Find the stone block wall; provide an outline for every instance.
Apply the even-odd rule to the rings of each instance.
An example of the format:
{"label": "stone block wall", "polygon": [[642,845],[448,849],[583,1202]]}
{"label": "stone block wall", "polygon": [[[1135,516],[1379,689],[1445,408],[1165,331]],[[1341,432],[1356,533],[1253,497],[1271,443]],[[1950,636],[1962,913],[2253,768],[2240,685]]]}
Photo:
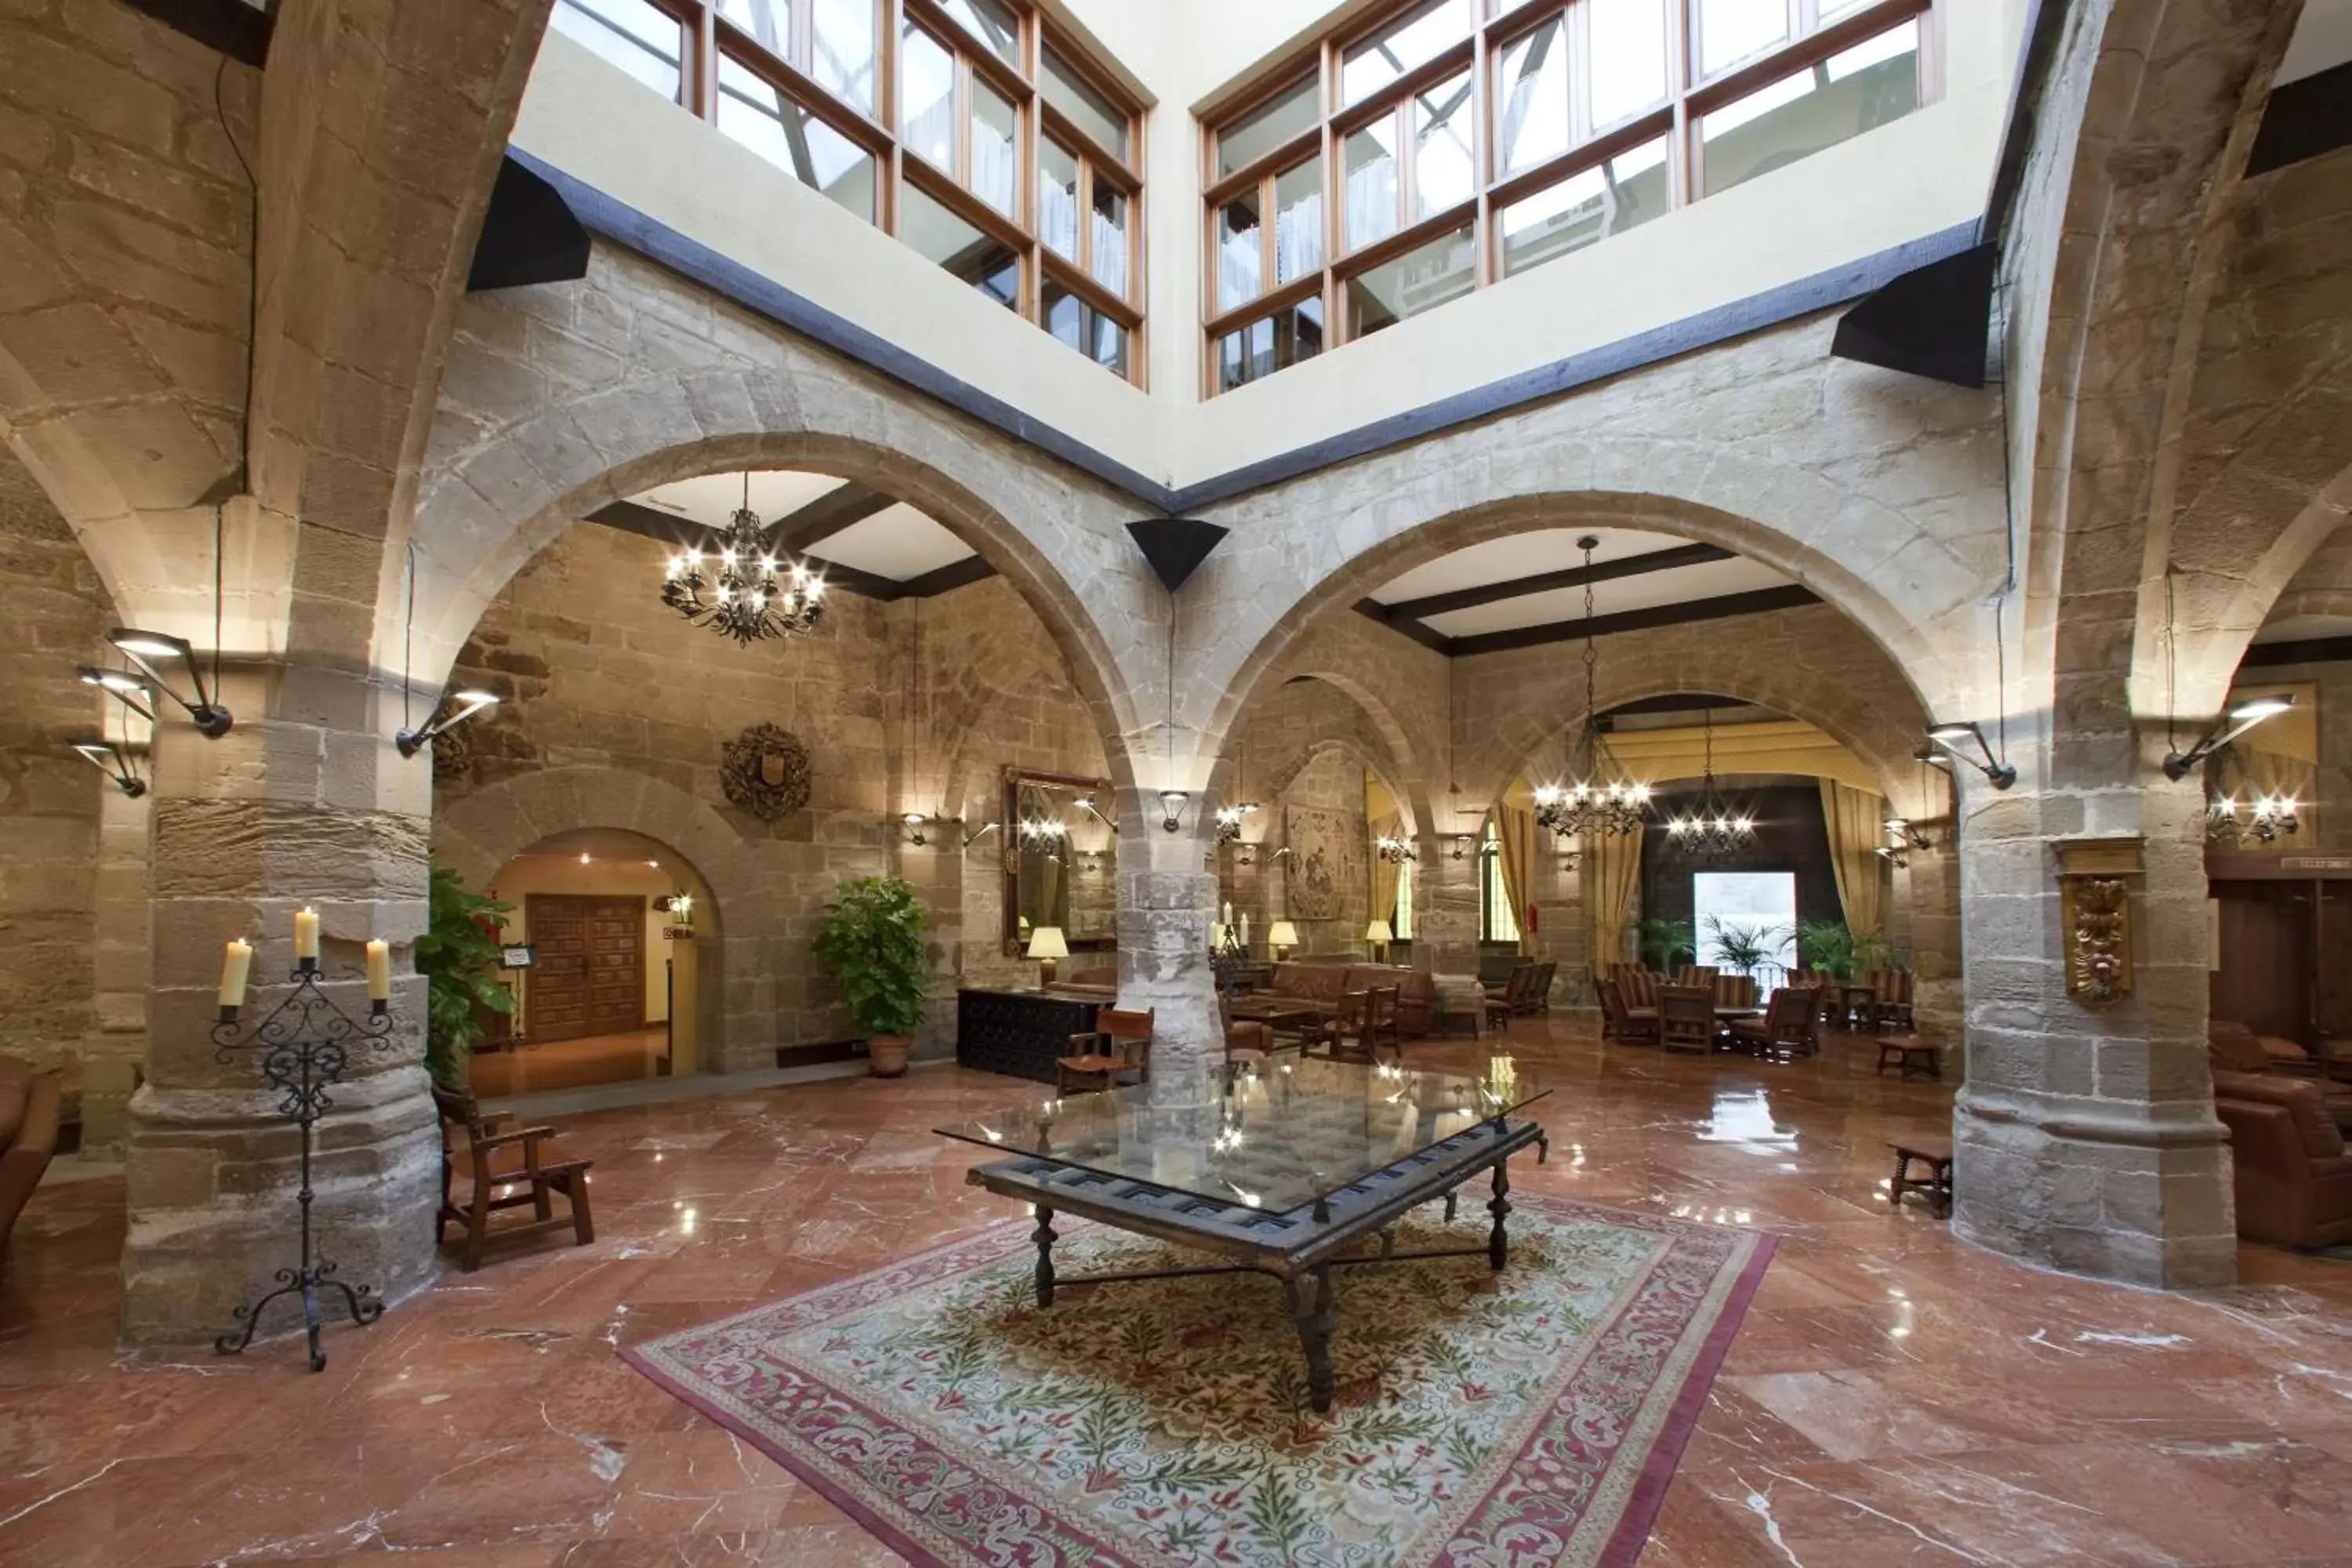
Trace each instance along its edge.
{"label": "stone block wall", "polygon": [[0,645],[0,994],[7,1002],[0,1050],[63,1072],[84,1122],[84,1143],[95,1152],[119,1142],[134,1068],[144,1050],[146,804],[121,795],[68,747],[99,735],[102,722],[121,738],[125,721],[145,729],[75,677],[79,663],[118,662],[102,640],[114,614],[91,563],[27,470],[0,452],[0,600],[6,604],[12,635]]}

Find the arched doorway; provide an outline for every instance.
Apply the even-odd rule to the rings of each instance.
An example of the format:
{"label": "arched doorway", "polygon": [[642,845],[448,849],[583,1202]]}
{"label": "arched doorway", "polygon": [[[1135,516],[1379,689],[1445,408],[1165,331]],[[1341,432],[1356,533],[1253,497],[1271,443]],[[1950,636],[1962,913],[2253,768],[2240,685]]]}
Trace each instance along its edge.
{"label": "arched doorway", "polygon": [[719,901],[691,861],[657,839],[620,827],[586,827],[551,835],[509,857],[483,890],[507,907],[501,946],[510,961],[499,975],[516,1005],[477,1047],[470,1078],[476,1095],[488,1098],[689,1075],[711,1066],[721,1015]]}

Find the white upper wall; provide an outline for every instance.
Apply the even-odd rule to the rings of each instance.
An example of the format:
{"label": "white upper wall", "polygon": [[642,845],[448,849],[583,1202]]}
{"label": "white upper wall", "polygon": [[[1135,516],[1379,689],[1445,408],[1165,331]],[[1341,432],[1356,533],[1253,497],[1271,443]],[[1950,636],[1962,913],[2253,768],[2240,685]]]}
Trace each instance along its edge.
{"label": "white upper wall", "polygon": [[1196,110],[1285,61],[1341,14],[1369,11],[1381,0],[1047,0],[1047,8],[1111,58],[1152,100],[1145,132],[1148,395],[1095,365],[675,105],[665,103],[567,37],[549,35],[513,136],[515,145],[1139,472],[1180,487],[1859,259],[1982,216],[2014,73],[2025,0],[1943,0],[1941,93],[1916,114],[1225,395],[1202,400],[1202,226]]}

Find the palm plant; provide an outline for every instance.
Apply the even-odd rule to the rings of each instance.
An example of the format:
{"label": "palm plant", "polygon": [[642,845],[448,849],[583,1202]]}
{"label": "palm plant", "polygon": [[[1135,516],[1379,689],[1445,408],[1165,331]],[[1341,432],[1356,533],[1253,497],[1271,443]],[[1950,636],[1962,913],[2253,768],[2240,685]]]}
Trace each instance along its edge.
{"label": "palm plant", "polygon": [[1793,934],[1784,929],[1766,926],[1750,926],[1712,915],[1707,918],[1707,938],[1724,964],[1742,974],[1750,976],[1789,945]]}
{"label": "palm plant", "polygon": [[1856,935],[1844,921],[1801,921],[1797,934],[1804,963],[1822,971],[1843,984],[1875,970],[1889,966],[1895,956],[1893,945],[1876,931]]}
{"label": "palm plant", "polygon": [[482,1034],[481,1012],[511,1015],[514,996],[499,980],[501,927],[512,907],[467,889],[454,868],[439,865],[431,869],[428,889],[428,930],[415,942],[415,968],[428,979],[425,1068],[437,1084],[462,1090],[467,1080],[471,1050]]}
{"label": "palm plant", "polygon": [[1697,946],[1692,921],[1651,918],[1641,921],[1637,927],[1637,952],[1659,971],[1672,970],[1675,954],[1696,955]]}

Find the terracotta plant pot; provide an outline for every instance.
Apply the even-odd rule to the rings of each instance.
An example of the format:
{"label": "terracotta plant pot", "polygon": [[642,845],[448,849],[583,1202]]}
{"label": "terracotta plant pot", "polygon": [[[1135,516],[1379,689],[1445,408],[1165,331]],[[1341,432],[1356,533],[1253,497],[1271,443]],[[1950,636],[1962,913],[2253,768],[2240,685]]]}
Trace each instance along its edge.
{"label": "terracotta plant pot", "polygon": [[907,1071],[910,1040],[908,1037],[877,1035],[869,1037],[867,1044],[871,1076],[892,1078],[902,1076]]}

